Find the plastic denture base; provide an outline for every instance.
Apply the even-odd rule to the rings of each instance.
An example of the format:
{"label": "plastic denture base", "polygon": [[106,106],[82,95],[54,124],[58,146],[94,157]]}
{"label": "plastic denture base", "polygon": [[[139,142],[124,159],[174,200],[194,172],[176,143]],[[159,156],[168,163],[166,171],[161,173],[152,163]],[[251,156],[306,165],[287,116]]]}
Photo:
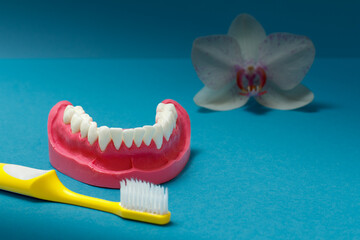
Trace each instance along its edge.
{"label": "plastic denture base", "polygon": [[51,164],[59,171],[75,179],[88,184],[101,187],[116,188],[120,187],[120,181],[127,178],[140,179],[157,184],[161,184],[174,178],[182,171],[188,161],[190,154],[190,142],[191,136],[190,119],[185,109],[174,100],[165,100],[161,103],[174,105],[177,113],[176,125],[169,139],[162,137],[162,145],[159,150],[153,138],[148,146],[143,142],[139,147],[134,143],[128,148],[123,141],[118,151],[114,144],[113,140],[111,140],[104,151],[100,150],[99,141],[95,140],[91,145],[87,137],[82,137],[80,132],[72,133],[71,124],[65,124],[63,119],[65,108],[72,103],[65,101],[58,102],[51,110],[48,119],[48,129],[49,155]]}

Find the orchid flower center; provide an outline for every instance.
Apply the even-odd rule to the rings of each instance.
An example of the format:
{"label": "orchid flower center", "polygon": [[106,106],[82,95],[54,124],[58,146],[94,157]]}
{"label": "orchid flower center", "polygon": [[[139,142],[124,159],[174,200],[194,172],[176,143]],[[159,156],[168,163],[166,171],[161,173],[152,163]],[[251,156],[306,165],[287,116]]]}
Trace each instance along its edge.
{"label": "orchid flower center", "polygon": [[262,91],[264,86],[266,83],[266,74],[265,70],[261,67],[248,66],[247,68],[240,68],[237,72],[236,81],[237,79],[237,84],[241,91],[239,94],[245,96],[251,97],[252,96],[260,96],[266,93],[266,91]]}

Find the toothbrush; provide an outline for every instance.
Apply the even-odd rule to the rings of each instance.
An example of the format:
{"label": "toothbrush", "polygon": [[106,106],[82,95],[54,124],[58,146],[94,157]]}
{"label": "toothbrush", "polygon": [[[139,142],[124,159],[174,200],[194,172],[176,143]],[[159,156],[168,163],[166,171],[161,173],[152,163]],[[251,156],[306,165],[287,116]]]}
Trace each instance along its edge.
{"label": "toothbrush", "polygon": [[65,187],[60,181],[57,176],[55,170],[42,170],[11,164],[0,163],[0,189],[44,200],[69,204],[90,208],[115,214],[123,218],[150,223],[162,225],[167,224],[170,220],[171,213],[168,210],[168,190],[163,187],[139,180],[125,180],[121,181],[121,187],[120,191],[121,203],[104,200],[83,195],[74,192]]}

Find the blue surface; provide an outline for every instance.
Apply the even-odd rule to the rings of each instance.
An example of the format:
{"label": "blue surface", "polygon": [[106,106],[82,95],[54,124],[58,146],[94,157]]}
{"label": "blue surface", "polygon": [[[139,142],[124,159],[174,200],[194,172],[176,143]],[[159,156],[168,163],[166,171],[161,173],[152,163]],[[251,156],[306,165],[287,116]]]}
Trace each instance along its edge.
{"label": "blue surface", "polygon": [[267,33],[278,32],[288,32],[309,36],[313,41],[317,50],[317,56],[326,57],[360,57],[360,17],[358,13],[360,6],[360,1],[354,0],[329,1],[321,0],[254,0],[250,1],[232,0],[185,0],[177,1],[157,0],[153,1],[143,0],[124,1],[114,0],[54,0],[50,1],[40,0],[13,0],[11,1],[0,1],[0,58],[67,58],[71,57],[84,58],[92,57],[97,58],[189,57],[193,40],[198,37],[214,34],[225,34],[234,18],[241,13],[249,13],[259,20],[264,26]]}
{"label": "blue surface", "polygon": [[[154,122],[156,104],[164,99],[171,98],[183,105],[190,115],[192,126],[191,158],[186,168],[176,179],[164,184],[170,191],[169,207],[172,213],[171,223],[164,227],[124,220],[114,215],[80,207],[42,201],[0,191],[0,225],[1,239],[68,239],[77,237],[83,239],[295,239],[360,239],[360,153],[359,124],[360,118],[358,68],[360,59],[317,59],[304,82],[315,94],[315,101],[303,109],[292,111],[277,111],[264,108],[253,102],[241,109],[225,112],[215,112],[199,109],[192,101],[192,97],[202,86],[195,73],[189,59],[107,60],[51,60],[0,60],[0,150],[1,162],[13,163],[41,169],[52,169],[48,157],[46,124],[49,109],[60,100],[68,100],[76,105],[80,105],[101,125],[125,127],[135,127]],[[119,190],[97,188],[76,181],[58,172],[60,180],[73,191],[108,200],[119,201]]]}

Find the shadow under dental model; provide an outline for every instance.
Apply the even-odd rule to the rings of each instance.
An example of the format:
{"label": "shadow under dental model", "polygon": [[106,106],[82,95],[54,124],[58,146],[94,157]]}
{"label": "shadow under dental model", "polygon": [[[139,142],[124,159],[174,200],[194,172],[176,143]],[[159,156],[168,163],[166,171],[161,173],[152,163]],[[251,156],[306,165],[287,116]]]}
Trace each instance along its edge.
{"label": "shadow under dental model", "polygon": [[196,148],[195,149],[191,148],[190,152],[190,156],[189,159],[187,163],[183,169],[176,177],[165,183],[164,184],[172,183],[177,181],[178,179],[182,178],[183,174],[187,172],[188,168],[191,166],[194,159],[195,157],[202,151]]}

